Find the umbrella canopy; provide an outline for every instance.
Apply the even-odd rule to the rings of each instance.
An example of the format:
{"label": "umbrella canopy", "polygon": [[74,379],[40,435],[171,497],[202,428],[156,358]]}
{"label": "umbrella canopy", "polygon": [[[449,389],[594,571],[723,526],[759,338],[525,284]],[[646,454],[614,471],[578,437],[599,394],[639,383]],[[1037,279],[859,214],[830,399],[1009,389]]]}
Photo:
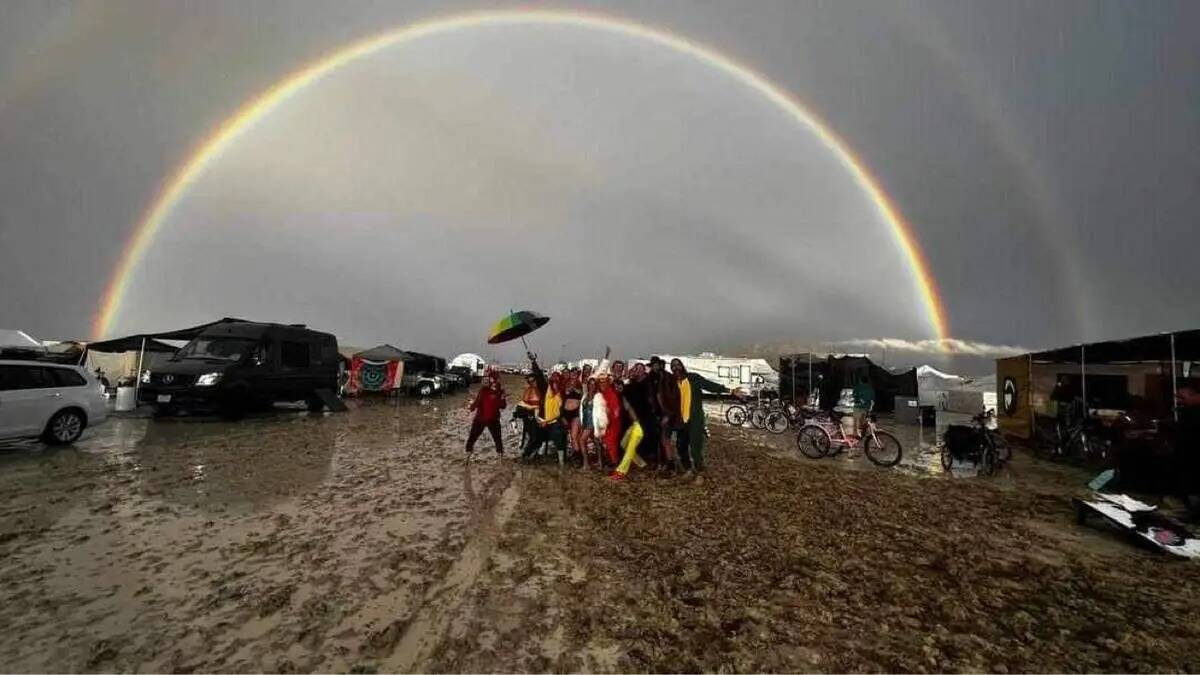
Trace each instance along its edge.
{"label": "umbrella canopy", "polygon": [[487,342],[491,344],[501,343],[521,338],[547,323],[550,318],[533,312],[521,310],[511,313],[498,321],[491,329]]}

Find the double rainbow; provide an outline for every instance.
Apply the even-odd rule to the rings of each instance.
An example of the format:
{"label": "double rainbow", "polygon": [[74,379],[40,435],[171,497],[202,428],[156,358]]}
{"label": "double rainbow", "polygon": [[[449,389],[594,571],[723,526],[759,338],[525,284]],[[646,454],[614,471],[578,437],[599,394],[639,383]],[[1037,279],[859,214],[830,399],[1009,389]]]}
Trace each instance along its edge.
{"label": "double rainbow", "polygon": [[891,230],[894,239],[909,264],[914,283],[926,309],[929,326],[939,340],[948,337],[944,312],[935,284],[911,228],[872,175],[834,131],[777,85],[727,56],[678,35],[625,20],[574,11],[512,10],[475,12],[409,24],[348,45],[297,70],[239,108],[202,141],[164,183],[140,219],[122,253],[93,322],[93,337],[98,340],[108,335],[121,306],[136,267],[175,206],[210,165],[242,135],[295,94],[351,62],[404,42],[487,26],[565,26],[601,31],[646,41],[682,53],[732,77],[767,99],[817,136],[867,194]]}

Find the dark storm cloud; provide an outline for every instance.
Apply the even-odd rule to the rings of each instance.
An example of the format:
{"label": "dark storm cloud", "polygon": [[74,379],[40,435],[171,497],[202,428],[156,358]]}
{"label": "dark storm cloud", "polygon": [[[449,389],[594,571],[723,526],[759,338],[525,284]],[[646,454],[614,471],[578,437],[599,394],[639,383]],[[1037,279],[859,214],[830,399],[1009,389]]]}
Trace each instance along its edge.
{"label": "dark storm cloud", "polygon": [[[735,56],[797,95],[847,139],[912,222],[945,298],[953,335],[984,344],[1048,345],[1195,325],[1200,167],[1200,9],[1193,3],[788,3],[604,3],[584,7],[665,27]],[[285,298],[285,286],[262,284],[260,311],[282,306],[364,341],[396,339],[396,324],[424,323],[434,310],[448,326],[467,326],[496,305],[531,298],[556,310],[554,343],[601,341],[596,332],[618,333],[628,349],[715,346],[765,341],[924,338],[906,312],[892,313],[888,304],[912,302],[893,252],[870,259],[857,274],[869,278],[883,264],[872,289],[811,281],[839,262],[837,227],[858,226],[845,243],[857,243],[868,210],[847,181],[831,180],[785,200],[789,176],[835,169],[808,154],[793,130],[794,153],[768,149],[742,125],[714,126],[697,157],[718,155],[721,161],[684,166],[664,151],[637,164],[647,184],[628,184],[612,176],[604,132],[634,147],[638,134],[661,126],[613,122],[589,147],[571,124],[549,126],[545,142],[506,143],[490,134],[498,127],[524,134],[520,119],[462,134],[469,115],[452,122],[457,148],[411,138],[412,149],[491,157],[499,177],[476,167],[479,184],[433,200],[441,212],[386,213],[386,198],[348,218],[344,206],[355,185],[334,161],[325,176],[275,160],[239,191],[236,170],[253,168],[253,156],[226,165],[183,203],[156,246],[159,265],[146,270],[126,312],[127,328],[226,313],[255,292],[251,276],[212,278],[211,269],[253,269],[258,277],[302,280],[296,260],[338,281]],[[207,3],[39,3],[5,3],[0,13],[0,324],[46,337],[83,337],[121,247],[164,177],[226,114],[303,62],[384,27],[465,9],[455,4]],[[616,331],[584,310],[590,299],[571,282],[566,301],[544,287],[577,267],[555,261],[533,270],[522,253],[542,246],[498,236],[482,251],[463,243],[478,235],[469,222],[500,202],[511,205],[547,243],[620,263],[596,269],[595,281],[619,285],[648,261],[625,255],[631,242],[678,242],[672,252],[705,267],[699,289],[710,302],[681,301],[671,285],[649,284],[641,317],[632,297],[596,303],[604,313],[632,312]],[[456,254],[462,268],[435,281],[398,264],[395,285],[381,283],[382,252],[330,244],[330,256],[308,256],[316,228],[300,226],[290,245],[278,217],[295,219],[371,234],[382,222],[404,220],[405,244]],[[702,105],[764,125],[771,116],[722,88],[722,80],[682,67],[671,71],[715,92]],[[402,118],[432,135],[439,115],[420,117],[421,97],[409,98]],[[316,102],[304,109],[325,119],[311,129],[336,129],[338,106]],[[602,130],[606,99],[575,101]],[[712,186],[707,201],[680,197],[679,184]],[[186,228],[188,216],[227,220],[204,231]],[[246,141],[263,150],[289,139],[265,133]],[[404,331],[437,350],[437,328]],[[803,231],[815,232],[823,247],[804,249]],[[589,155],[597,160],[563,167],[560,158]],[[466,336],[453,335],[443,349],[470,346]],[[727,313],[720,321],[696,321],[716,307]],[[400,237],[385,229],[378,240],[400,247]],[[605,224],[620,236],[596,237],[591,229]],[[365,258],[359,270],[333,254]],[[354,96],[351,80],[330,85]],[[520,76],[494,80],[519,89]],[[387,184],[371,179],[369,189],[388,192]],[[570,54],[573,35],[554,52]],[[660,105],[654,115],[684,114]],[[378,130],[394,139],[403,126]],[[731,203],[743,215],[732,228]],[[876,229],[877,247],[892,245]]]}

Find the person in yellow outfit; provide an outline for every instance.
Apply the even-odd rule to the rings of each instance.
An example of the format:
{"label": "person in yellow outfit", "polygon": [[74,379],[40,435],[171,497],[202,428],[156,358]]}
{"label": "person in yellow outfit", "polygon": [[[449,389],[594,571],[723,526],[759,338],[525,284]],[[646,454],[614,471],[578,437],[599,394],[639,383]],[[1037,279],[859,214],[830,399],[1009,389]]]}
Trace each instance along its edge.
{"label": "person in yellow outfit", "polygon": [[563,379],[561,373],[555,372],[550,376],[546,393],[543,402],[543,415],[536,418],[536,422],[545,434],[546,440],[554,444],[557,451],[560,467],[564,462],[566,447],[566,431],[561,418],[561,413],[563,398]]}
{"label": "person in yellow outfit", "polygon": [[621,403],[630,420],[630,424],[621,441],[621,447],[624,451],[622,460],[613,472],[609,474],[609,479],[613,481],[620,481],[625,479],[632,464],[636,464],[640,468],[645,466],[645,461],[638,455],[637,450],[644,436],[644,429],[636,410],[624,396],[621,396]]}

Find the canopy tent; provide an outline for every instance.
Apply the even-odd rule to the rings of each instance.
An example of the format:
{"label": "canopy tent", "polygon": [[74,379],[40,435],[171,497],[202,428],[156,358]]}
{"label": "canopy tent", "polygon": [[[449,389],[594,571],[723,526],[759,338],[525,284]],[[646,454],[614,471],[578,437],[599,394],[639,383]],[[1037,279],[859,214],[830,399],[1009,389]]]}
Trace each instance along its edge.
{"label": "canopy tent", "polygon": [[1200,378],[1200,329],[1063,347],[997,360],[996,383],[1002,411],[1000,422],[1007,432],[1026,438],[1033,434],[1041,419],[1057,417],[1063,404],[1073,405],[1090,416],[1110,414],[1114,411],[1133,411],[1145,416],[1161,419],[1178,416],[1176,393],[1183,380]]}
{"label": "canopy tent", "polygon": [[347,387],[347,393],[354,395],[370,392],[389,392],[401,388],[405,369],[405,362],[409,354],[389,344],[382,344],[373,348],[356,353],[350,358],[349,377]]}
{"label": "canopy tent", "polygon": [[138,351],[165,353],[173,353],[180,348],[145,336],[138,335],[96,342],[86,343],[86,349],[91,352],[112,353],[120,353]]}
{"label": "canopy tent", "polygon": [[808,397],[810,387],[820,383],[820,408],[830,409],[836,405],[843,389],[852,388],[865,375],[875,390],[875,410],[881,412],[893,412],[896,396],[917,397],[917,374],[915,368],[899,373],[893,373],[875,364],[866,356],[841,356],[829,355],[819,358],[811,354],[798,354],[779,358],[780,394],[793,396],[795,400],[802,401]]}

